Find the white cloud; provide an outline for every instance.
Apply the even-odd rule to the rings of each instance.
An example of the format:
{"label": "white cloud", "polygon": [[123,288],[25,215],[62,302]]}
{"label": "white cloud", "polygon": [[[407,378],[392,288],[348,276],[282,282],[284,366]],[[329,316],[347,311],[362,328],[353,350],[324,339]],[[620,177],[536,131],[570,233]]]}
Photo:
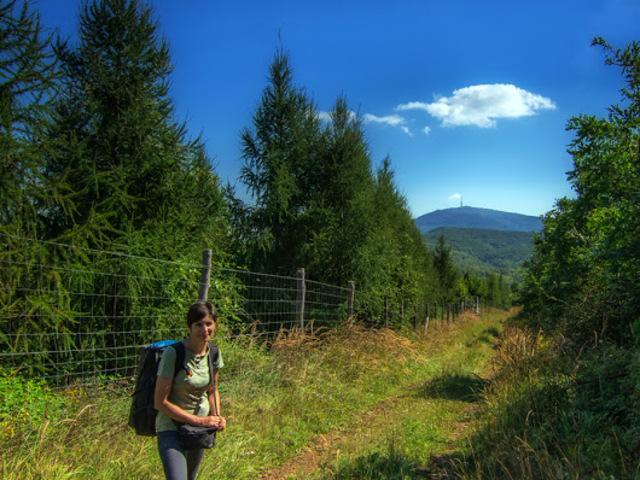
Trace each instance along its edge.
{"label": "white cloud", "polygon": [[454,91],[451,97],[439,97],[433,103],[413,102],[400,105],[395,109],[399,111],[422,110],[441,120],[443,126],[454,126],[471,125],[483,128],[495,127],[497,118],[518,118],[537,114],[539,110],[556,109],[555,103],[548,98],[538,95],[508,84],[492,84],[490,85],[478,85],[462,88]]}
{"label": "white cloud", "polygon": [[400,126],[404,124],[406,120],[402,117],[397,115],[390,115],[381,117],[371,114],[366,113],[364,117],[365,122],[372,123],[380,123],[392,126]]}
{"label": "white cloud", "polygon": [[453,193],[449,198],[449,200],[460,200],[462,199],[462,195],[459,193]]}
{"label": "white cloud", "polygon": [[363,118],[366,123],[377,123],[394,127],[401,129],[404,133],[410,136],[414,136],[406,124],[406,119],[401,116],[397,115],[378,116],[368,113],[364,114]]}
{"label": "white cloud", "polygon": [[318,119],[325,122],[331,122],[331,116],[329,112],[323,111],[319,111],[317,114]]}
{"label": "white cloud", "polygon": [[431,132],[431,128],[429,126],[425,126],[423,130],[423,131],[425,134],[425,135],[429,136]]}

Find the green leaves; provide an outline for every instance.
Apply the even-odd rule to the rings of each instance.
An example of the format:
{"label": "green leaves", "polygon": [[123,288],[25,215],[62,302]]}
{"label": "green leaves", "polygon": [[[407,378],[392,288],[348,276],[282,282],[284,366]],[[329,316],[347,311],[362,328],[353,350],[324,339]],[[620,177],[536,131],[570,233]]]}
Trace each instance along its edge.
{"label": "green leaves", "polygon": [[567,127],[577,135],[569,148],[574,160],[574,168],[567,174],[577,193],[576,199],[560,199],[555,210],[547,214],[543,235],[535,244],[535,251],[528,278],[525,306],[531,315],[549,326],[560,325],[571,330],[564,333],[584,341],[596,334],[625,344],[633,339],[628,334],[640,308],[640,242],[639,200],[640,170],[640,95],[640,44],[634,42],[622,49],[615,50],[602,39],[595,39],[594,44],[602,47],[607,55],[606,64],[620,66],[627,85],[622,90],[622,104],[610,107],[607,119],[583,115],[572,118]]}

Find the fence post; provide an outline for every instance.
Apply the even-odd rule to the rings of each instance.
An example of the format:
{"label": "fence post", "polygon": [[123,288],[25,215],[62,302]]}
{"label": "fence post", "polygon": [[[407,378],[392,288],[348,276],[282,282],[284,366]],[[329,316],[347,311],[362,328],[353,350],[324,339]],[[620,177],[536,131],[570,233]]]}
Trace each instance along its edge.
{"label": "fence post", "polygon": [[203,252],[202,270],[201,275],[201,279],[199,287],[198,300],[207,300],[208,295],[208,291],[210,284],[211,265],[212,249],[204,249]]}
{"label": "fence post", "polygon": [[297,306],[296,310],[297,316],[297,322],[301,331],[304,330],[304,308],[306,292],[305,275],[305,269],[300,267],[297,271],[298,284],[297,289]]}
{"label": "fence post", "polygon": [[349,281],[348,286],[349,284],[349,288],[348,311],[348,320],[349,322],[353,322],[354,309],[355,289],[355,282],[353,281]]}
{"label": "fence post", "polygon": [[425,325],[424,330],[426,334],[427,331],[429,326],[430,318],[430,310],[429,305],[430,304],[426,303],[425,310],[426,315],[425,318]]}
{"label": "fence post", "polygon": [[384,324],[387,329],[389,325],[389,304],[388,297],[389,296],[385,295],[384,300]]}
{"label": "fence post", "polygon": [[480,303],[479,296],[476,296],[476,315],[479,316],[480,316]]}

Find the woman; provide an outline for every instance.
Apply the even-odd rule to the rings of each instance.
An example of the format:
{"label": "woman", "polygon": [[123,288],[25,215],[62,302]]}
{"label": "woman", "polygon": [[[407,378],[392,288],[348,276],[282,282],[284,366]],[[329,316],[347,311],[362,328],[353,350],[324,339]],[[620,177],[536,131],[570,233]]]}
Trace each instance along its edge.
{"label": "woman", "polygon": [[[156,429],[158,440],[158,447],[167,480],[194,480],[204,453],[204,449],[183,450],[180,445],[175,421],[198,426],[213,427],[223,430],[226,426],[226,421],[220,414],[220,399],[217,387],[218,371],[224,365],[220,354],[213,360],[214,376],[214,386],[211,385],[209,365],[209,345],[216,327],[217,315],[213,304],[207,301],[199,301],[191,306],[187,314],[187,323],[190,333],[182,342],[186,348],[184,367],[176,365],[176,351],[170,345],[164,352],[158,368],[158,374],[154,400],[158,415],[156,421]],[[174,368],[181,369],[174,378]]]}

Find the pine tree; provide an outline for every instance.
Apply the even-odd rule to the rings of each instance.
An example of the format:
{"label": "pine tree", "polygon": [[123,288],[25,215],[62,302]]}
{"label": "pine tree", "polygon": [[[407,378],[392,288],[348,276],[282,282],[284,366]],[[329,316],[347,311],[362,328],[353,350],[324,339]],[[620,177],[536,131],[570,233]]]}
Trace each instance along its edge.
{"label": "pine tree", "polygon": [[307,210],[309,168],[316,163],[320,130],[315,105],[304,90],[295,86],[289,54],[280,48],[276,53],[269,72],[268,83],[263,92],[261,101],[253,117],[252,128],[245,128],[242,132],[243,164],[240,177],[254,201],[254,205],[242,207],[244,218],[235,218],[240,227],[235,231],[251,233],[244,239],[245,249],[245,262],[252,268],[270,273],[291,275],[299,265],[301,247],[306,234],[300,223]]}
{"label": "pine tree", "polygon": [[51,146],[43,141],[42,130],[46,127],[50,114],[50,100],[53,95],[59,76],[51,46],[51,37],[45,33],[37,13],[31,9],[27,2],[12,0],[0,4],[0,94],[0,228],[6,232],[24,235],[36,235],[39,217],[47,208],[53,191],[51,186],[46,185],[42,173],[42,153]]}
{"label": "pine tree", "polygon": [[447,244],[444,234],[440,234],[434,254],[434,266],[438,276],[440,288],[439,289],[440,302],[445,303],[450,303],[456,299],[456,287],[458,276],[458,272],[453,262],[451,250],[451,246]]}
{"label": "pine tree", "polygon": [[57,104],[56,126],[48,133],[61,144],[60,150],[48,158],[47,173],[52,178],[60,178],[67,186],[72,207],[51,211],[49,236],[76,243],[103,246],[113,243],[135,245],[147,254],[153,249],[164,254],[211,245],[216,237],[223,204],[218,180],[199,140],[188,141],[185,125],[174,121],[175,112],[169,93],[169,76],[172,70],[167,42],[162,37],[150,6],[141,0],[93,0],[84,4],[79,14],[79,40],[76,46],[61,41],[57,48],[65,74],[65,90]]}
{"label": "pine tree", "polygon": [[339,96],[330,114],[330,120],[323,134],[320,153],[316,162],[308,168],[310,181],[304,188],[310,193],[309,200],[310,210],[308,231],[312,232],[305,245],[306,263],[318,278],[339,285],[346,285],[350,281],[357,281],[360,285],[364,284],[360,258],[373,227],[371,215],[371,200],[373,192],[373,179],[368,148],[364,133],[362,119],[349,109],[346,98]]}

